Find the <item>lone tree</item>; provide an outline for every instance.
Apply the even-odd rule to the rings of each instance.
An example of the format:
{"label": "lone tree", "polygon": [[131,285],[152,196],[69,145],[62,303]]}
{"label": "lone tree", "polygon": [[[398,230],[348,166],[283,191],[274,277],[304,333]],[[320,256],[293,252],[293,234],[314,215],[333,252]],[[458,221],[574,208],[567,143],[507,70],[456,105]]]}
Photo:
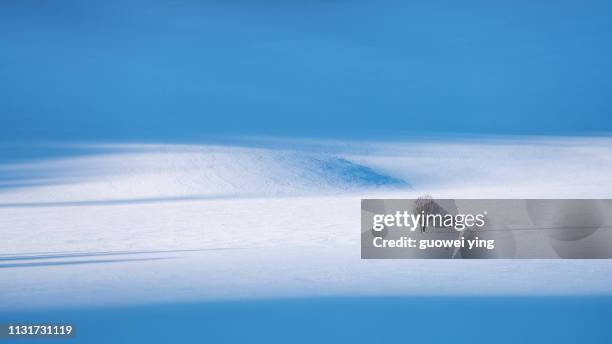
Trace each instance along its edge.
{"label": "lone tree", "polygon": [[[415,202],[414,211],[415,215],[420,213],[423,214],[425,219],[426,219],[428,215],[441,215],[443,216],[449,213],[438,204],[434,201],[432,197],[428,195],[426,195],[417,198]],[[424,232],[426,231],[427,225],[426,226],[427,221],[422,221],[421,231]]]}

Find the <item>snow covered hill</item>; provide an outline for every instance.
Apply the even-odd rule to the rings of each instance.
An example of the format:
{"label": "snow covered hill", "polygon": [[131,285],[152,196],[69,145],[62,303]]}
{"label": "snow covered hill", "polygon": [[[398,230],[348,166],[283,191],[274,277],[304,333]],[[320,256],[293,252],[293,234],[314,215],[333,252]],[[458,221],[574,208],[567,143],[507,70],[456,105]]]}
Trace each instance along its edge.
{"label": "snow covered hill", "polygon": [[[337,155],[293,150],[211,146],[159,145],[128,145],[115,147],[112,152],[0,166],[0,189],[2,203],[92,202],[142,200],[164,198],[206,198],[325,194],[376,188],[403,188],[409,186],[406,181]],[[18,187],[24,184],[31,187]]]}
{"label": "snow covered hill", "polygon": [[460,262],[417,260],[370,261],[360,259],[360,197],[409,198],[429,194],[435,197],[527,198],[531,197],[606,198],[612,197],[612,139],[566,139],[460,142],[450,143],[420,142],[295,145],[283,144],[256,147],[201,145],[109,145],[90,154],[75,154],[0,163],[0,310],[47,307],[92,306],[227,299],[315,296],[404,295],[529,295],[612,294],[612,265],[609,260],[591,261],[482,261]]}

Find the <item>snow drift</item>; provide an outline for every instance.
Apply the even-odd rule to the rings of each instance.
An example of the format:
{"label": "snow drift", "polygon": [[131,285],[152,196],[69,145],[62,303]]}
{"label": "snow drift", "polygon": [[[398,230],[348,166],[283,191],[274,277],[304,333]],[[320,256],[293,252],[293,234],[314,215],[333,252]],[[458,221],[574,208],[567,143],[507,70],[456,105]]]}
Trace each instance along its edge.
{"label": "snow drift", "polygon": [[378,188],[389,188],[408,187],[408,182],[366,165],[353,162],[342,156],[294,150],[209,146],[163,145],[125,145],[115,146],[111,153],[105,153],[5,165],[0,165],[0,195],[1,203],[17,205],[21,202],[91,202],[140,200],[160,198],[200,197],[207,198],[324,194]]}

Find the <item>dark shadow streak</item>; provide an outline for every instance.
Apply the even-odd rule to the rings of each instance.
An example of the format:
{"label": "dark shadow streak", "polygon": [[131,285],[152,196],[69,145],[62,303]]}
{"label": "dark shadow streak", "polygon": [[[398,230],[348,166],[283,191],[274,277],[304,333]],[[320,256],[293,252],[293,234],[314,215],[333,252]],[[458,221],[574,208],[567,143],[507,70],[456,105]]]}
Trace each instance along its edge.
{"label": "dark shadow streak", "polygon": [[[12,203],[0,203],[0,208],[25,208],[48,207],[60,207],[83,206],[117,205],[136,204],[161,203],[164,202],[191,201],[202,200],[225,199],[239,197],[236,195],[200,195],[198,196],[159,197],[155,198],[142,198],[118,200],[92,200],[76,201],[54,202],[34,202]],[[241,195],[240,198],[248,198],[248,195]]]}
{"label": "dark shadow streak", "polygon": [[63,258],[74,258],[87,257],[108,256],[132,255],[166,253],[176,253],[199,252],[209,251],[232,250],[236,250],[245,249],[240,247],[234,248],[222,248],[193,249],[173,250],[160,250],[138,251],[118,251],[96,252],[67,253],[57,252],[51,252],[47,253],[18,255],[7,257],[0,257],[0,262],[8,261],[29,260],[54,259]]}
{"label": "dark shadow streak", "polygon": [[4,264],[0,264],[0,269],[7,268],[37,267],[55,266],[72,265],[92,264],[111,263],[129,262],[146,261],[150,261],[170,259],[175,257],[164,257],[162,258],[153,258],[131,259],[109,259],[93,260],[73,261],[51,262],[42,262],[22,263]]}

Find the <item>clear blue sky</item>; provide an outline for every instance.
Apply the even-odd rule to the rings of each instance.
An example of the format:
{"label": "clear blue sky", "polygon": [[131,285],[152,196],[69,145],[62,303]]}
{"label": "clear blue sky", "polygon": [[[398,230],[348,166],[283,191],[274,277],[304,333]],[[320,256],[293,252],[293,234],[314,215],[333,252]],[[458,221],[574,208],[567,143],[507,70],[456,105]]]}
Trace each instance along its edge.
{"label": "clear blue sky", "polygon": [[523,134],[568,135],[612,132],[612,2],[606,1],[333,1],[238,1],[60,1],[0,1],[0,139],[191,139],[209,135],[234,135],[238,134],[324,137],[357,137],[404,136],[428,134]]}

